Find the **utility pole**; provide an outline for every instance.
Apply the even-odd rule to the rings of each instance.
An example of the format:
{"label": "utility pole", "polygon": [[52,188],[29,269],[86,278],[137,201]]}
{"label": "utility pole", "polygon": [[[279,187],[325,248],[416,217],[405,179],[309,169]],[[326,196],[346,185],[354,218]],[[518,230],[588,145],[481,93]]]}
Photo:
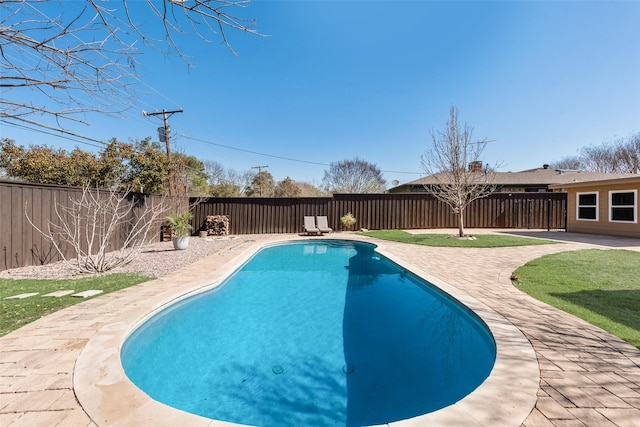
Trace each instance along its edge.
{"label": "utility pole", "polygon": [[162,115],[163,117],[163,128],[158,128],[159,134],[159,138],[160,142],[165,142],[166,148],[166,152],[169,160],[171,156],[170,135],[170,128],[168,122],[168,118],[172,115],[176,113],[181,113],[184,111],[182,109],[170,111],[164,110],[157,112],[149,113],[143,110],[142,113],[144,117]]}
{"label": "utility pole", "polygon": [[158,128],[159,138],[160,142],[165,142],[167,158],[168,159],[169,173],[168,179],[169,195],[171,196],[175,195],[176,189],[173,170],[171,162],[170,128],[168,122],[168,118],[175,113],[183,113],[182,109],[170,111],[163,109],[162,111],[150,113],[143,110],[142,113],[144,117],[162,115],[163,117],[163,127]]}
{"label": "utility pole", "polygon": [[259,178],[259,182],[260,196],[262,197],[263,194],[262,189],[262,168],[268,168],[268,165],[264,165],[266,166],[260,166],[252,167],[252,169],[257,169],[259,170],[258,174]]}

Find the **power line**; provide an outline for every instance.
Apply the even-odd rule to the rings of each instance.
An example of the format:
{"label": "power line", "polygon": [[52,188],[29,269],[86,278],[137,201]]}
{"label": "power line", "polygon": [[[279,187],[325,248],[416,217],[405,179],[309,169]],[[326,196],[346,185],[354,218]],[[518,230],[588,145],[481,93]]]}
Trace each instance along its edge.
{"label": "power line", "polygon": [[[235,147],[229,145],[214,143],[213,142],[187,136],[183,134],[177,134],[181,137],[211,145],[251,154],[289,161],[327,167],[331,164],[308,160],[298,159],[282,156],[264,153]],[[141,79],[134,73],[125,72],[126,76],[145,86],[160,96],[177,106],[179,104],[154,88],[145,81]],[[71,135],[75,137],[107,145],[107,143],[88,137],[53,127],[44,125],[34,122],[29,123],[38,126],[43,126],[54,131]],[[165,114],[165,133],[166,140],[160,142],[165,142],[167,149],[167,154],[170,155],[170,147],[168,127],[166,114],[173,113],[164,111],[161,113],[151,113],[147,115]],[[96,145],[43,131],[38,131],[44,134],[49,134],[64,139],[99,148],[102,148]],[[55,23],[58,27],[62,28],[59,22],[53,20],[41,10],[32,5],[28,4],[32,9],[50,21]],[[382,170],[380,172],[398,174],[424,175],[424,173],[415,172]],[[106,60],[111,60],[103,53],[97,53]],[[81,42],[83,41],[75,34],[72,34],[75,39]],[[137,103],[148,104],[141,99],[137,99]],[[115,98],[124,102],[121,96],[117,95]],[[36,131],[38,130],[22,126],[25,129]],[[138,118],[131,115],[128,117],[136,119]],[[200,122],[201,127],[208,127]],[[182,112],[181,109],[174,112]]]}
{"label": "power line", "polygon": [[[135,84],[139,84],[147,87],[152,91],[176,105],[178,104],[162,93],[151,86],[139,77],[138,73],[134,71],[129,71],[123,67],[117,65],[113,58],[110,57],[100,50],[94,50],[95,54],[117,67],[118,73],[118,80],[122,80],[125,77],[131,79]],[[139,103],[148,104],[142,100],[139,96],[135,96],[135,99],[127,99],[123,97],[121,92],[116,91],[108,94],[114,102],[118,102],[122,105],[132,105],[132,103]],[[34,12],[47,19],[48,22],[53,24],[62,30],[66,30],[59,19],[53,19],[40,8],[28,3],[25,4]],[[72,31],[66,34],[81,43],[85,43],[85,41]],[[26,62],[22,60],[22,56],[13,60],[20,61],[26,65]],[[33,54],[28,54],[38,60],[37,56]],[[136,116],[128,115],[131,118]],[[75,119],[68,118],[70,121]]]}
{"label": "power line", "polygon": [[[226,148],[237,151],[268,157],[284,160],[308,164],[312,164],[322,166],[331,166],[330,164],[306,160],[298,159],[276,155],[259,152],[240,148],[228,145],[216,143],[209,141],[192,137],[182,134],[177,134],[186,139],[187,139],[215,146]],[[388,173],[409,174],[418,175],[424,175],[424,173],[401,171],[380,170],[381,172]]]}
{"label": "power line", "polygon": [[[0,119],[0,123],[1,122],[5,123],[8,127],[20,128],[31,131],[44,134],[71,141],[90,146],[98,148],[104,148],[101,146],[65,136],[56,134],[52,132],[49,132],[39,128],[32,128],[28,126],[13,123],[3,119]],[[79,138],[85,138],[90,140],[94,140],[79,135],[75,135]]]}
{"label": "power line", "polygon": [[268,154],[254,151],[217,143],[192,137],[182,134],[177,134],[186,139],[187,139],[215,146],[223,147],[237,151],[268,157],[275,158],[283,160],[292,161],[302,163],[318,165],[323,166],[330,166],[329,164],[317,162],[298,159],[275,155]]}
{"label": "power line", "polygon": [[[84,139],[89,141],[96,142],[103,145],[109,145],[103,141],[81,135],[74,132],[69,131],[59,128],[57,128],[20,117],[21,118],[13,118],[32,125],[58,132],[70,135],[74,137]],[[5,117],[0,120],[8,124],[13,125],[19,127],[20,125],[13,123],[7,121]],[[96,147],[103,148],[102,147],[91,144],[86,143],[84,144],[91,145]],[[30,129],[23,125],[22,125],[23,128]]]}
{"label": "power line", "polygon": [[[53,136],[86,145],[98,148],[102,148],[108,144],[102,141],[72,132],[47,126],[44,126],[52,131],[58,132],[88,141],[97,142],[103,145],[98,145],[61,135],[52,132],[48,132],[40,128],[34,128],[24,125],[13,123],[5,119],[0,119],[0,121],[11,127],[21,128],[27,130]],[[189,140],[195,141],[214,146],[222,147],[236,151],[288,161],[329,167],[331,164],[287,157],[264,153],[245,149],[223,144],[217,143],[181,134],[176,135]],[[424,175],[424,173],[403,171],[380,170],[384,173],[419,175]],[[21,119],[26,122],[31,123],[39,127],[43,124]]]}

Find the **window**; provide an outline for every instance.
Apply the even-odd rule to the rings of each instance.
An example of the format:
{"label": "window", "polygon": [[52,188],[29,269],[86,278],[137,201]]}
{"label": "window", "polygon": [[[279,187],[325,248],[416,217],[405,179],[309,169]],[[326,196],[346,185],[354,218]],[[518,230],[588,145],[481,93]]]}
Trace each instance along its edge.
{"label": "window", "polygon": [[577,220],[585,220],[598,221],[598,195],[597,191],[592,193],[577,193]]}
{"label": "window", "polygon": [[637,190],[626,190],[624,191],[610,191],[609,194],[610,207],[609,214],[609,220],[613,222],[626,222],[637,223]]}

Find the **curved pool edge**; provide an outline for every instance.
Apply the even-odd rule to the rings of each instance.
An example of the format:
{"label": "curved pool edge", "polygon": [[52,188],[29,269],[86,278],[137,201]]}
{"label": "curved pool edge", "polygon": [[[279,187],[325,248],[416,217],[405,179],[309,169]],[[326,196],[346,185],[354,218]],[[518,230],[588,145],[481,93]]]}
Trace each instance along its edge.
{"label": "curved pool edge", "polygon": [[384,244],[380,244],[376,250],[389,259],[422,278],[454,298],[474,312],[490,329],[496,344],[496,358],[494,366],[490,374],[481,385],[463,399],[443,409],[407,420],[386,424],[393,427],[442,426],[521,426],[535,406],[540,382],[540,372],[536,353],[530,342],[521,331],[501,315],[478,300],[408,262],[385,250]]}
{"label": "curved pool edge", "polygon": [[[182,411],[153,400],[130,381],[123,370],[120,358],[121,348],[129,334],[149,317],[173,302],[218,285],[259,250],[268,245],[308,239],[308,237],[280,236],[254,242],[230,255],[213,255],[170,276],[138,285],[146,289],[153,287],[155,291],[132,307],[123,307],[119,321],[105,325],[88,342],[76,361],[73,379],[73,387],[79,403],[96,425],[123,426],[145,425],[164,426],[184,425],[195,426],[232,426],[236,424],[213,420]],[[387,424],[396,427],[465,425],[470,426],[520,426],[534,407],[539,386],[540,376],[536,355],[530,343],[518,329],[496,312],[472,297],[386,251],[383,243],[359,236],[338,234],[321,238],[326,239],[353,240],[375,244],[377,251],[397,264],[428,281],[474,311],[489,327],[496,341],[497,353],[495,364],[488,378],[472,393],[456,403],[440,410],[417,417]]]}

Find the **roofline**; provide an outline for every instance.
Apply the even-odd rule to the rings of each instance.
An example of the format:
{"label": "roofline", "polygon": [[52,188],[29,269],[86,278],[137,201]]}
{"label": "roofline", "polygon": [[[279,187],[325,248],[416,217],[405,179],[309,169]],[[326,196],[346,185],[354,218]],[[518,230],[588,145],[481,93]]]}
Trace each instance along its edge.
{"label": "roofline", "polygon": [[624,184],[637,182],[640,183],[640,175],[636,176],[619,178],[602,180],[583,181],[581,182],[558,184],[554,184],[547,186],[551,189],[573,188],[576,187],[588,187],[596,185],[601,185]]}

